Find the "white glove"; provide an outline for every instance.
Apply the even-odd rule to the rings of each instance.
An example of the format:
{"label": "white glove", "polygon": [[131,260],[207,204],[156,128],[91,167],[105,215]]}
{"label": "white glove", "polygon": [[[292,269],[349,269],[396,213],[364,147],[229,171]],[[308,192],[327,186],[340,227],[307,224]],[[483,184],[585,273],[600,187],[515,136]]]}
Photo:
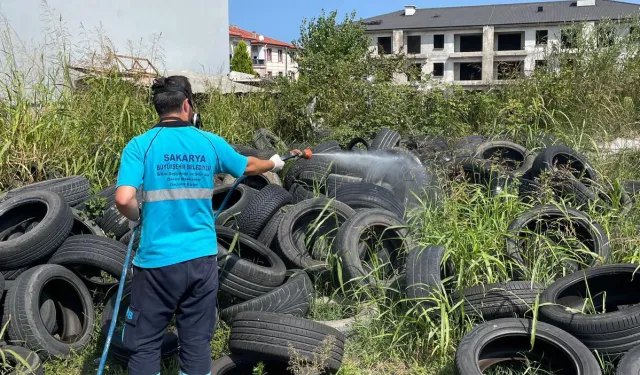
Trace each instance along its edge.
{"label": "white glove", "polygon": [[283,169],[285,163],[281,158],[279,155],[275,154],[269,160],[273,162],[274,162],[274,167],[270,170],[273,172],[277,172]]}

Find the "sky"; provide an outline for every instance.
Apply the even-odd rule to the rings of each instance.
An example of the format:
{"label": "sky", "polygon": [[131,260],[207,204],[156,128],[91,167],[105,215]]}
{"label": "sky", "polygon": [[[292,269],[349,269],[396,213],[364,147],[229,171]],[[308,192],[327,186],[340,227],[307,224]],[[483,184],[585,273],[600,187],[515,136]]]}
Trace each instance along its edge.
{"label": "sky", "polygon": [[[367,18],[403,9],[406,4],[415,5],[419,8],[426,8],[460,6],[534,2],[530,0],[526,1],[510,0],[405,0],[401,1],[395,0],[276,0],[269,2],[262,0],[229,0],[230,24],[235,24],[241,28],[287,42],[297,39],[302,18],[311,18],[320,14],[323,8],[327,11],[338,10],[339,20],[346,14],[356,10],[356,17]],[[627,2],[640,4],[640,0],[625,0]],[[549,0],[538,0],[540,2]]]}

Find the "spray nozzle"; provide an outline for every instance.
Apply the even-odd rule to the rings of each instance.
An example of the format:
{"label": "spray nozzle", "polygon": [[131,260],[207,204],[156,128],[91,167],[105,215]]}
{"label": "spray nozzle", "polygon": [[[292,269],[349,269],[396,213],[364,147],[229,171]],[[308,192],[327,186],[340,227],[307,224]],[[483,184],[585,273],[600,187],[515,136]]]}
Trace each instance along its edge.
{"label": "spray nozzle", "polygon": [[304,149],[303,151],[297,150],[292,150],[290,154],[291,155],[284,156],[280,158],[284,161],[296,158],[310,159],[313,155],[311,150],[309,149]]}

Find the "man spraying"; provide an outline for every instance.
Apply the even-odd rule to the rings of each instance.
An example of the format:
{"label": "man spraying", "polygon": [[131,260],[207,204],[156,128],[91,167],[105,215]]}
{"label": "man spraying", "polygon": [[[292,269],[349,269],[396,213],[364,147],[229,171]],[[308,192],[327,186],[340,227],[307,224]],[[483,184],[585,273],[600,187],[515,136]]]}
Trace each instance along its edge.
{"label": "man spraying", "polygon": [[[194,111],[191,85],[186,77],[174,76],[157,79],[153,85],[153,103],[161,121],[149,131],[131,140],[123,151],[115,199],[119,211],[130,220],[129,226],[132,230],[140,224],[141,240],[133,262],[133,277],[122,342],[132,352],[128,365],[129,375],[155,375],[160,373],[161,342],[171,320],[175,314],[180,344],[179,360],[181,375],[204,375],[210,373],[211,357],[210,344],[216,324],[216,298],[218,287],[217,246],[212,199],[214,174],[227,173],[237,178],[243,175],[255,175],[283,169],[284,161],[277,155],[265,160],[239,155],[222,137],[200,130],[200,118]],[[142,213],[135,194],[142,185]]]}

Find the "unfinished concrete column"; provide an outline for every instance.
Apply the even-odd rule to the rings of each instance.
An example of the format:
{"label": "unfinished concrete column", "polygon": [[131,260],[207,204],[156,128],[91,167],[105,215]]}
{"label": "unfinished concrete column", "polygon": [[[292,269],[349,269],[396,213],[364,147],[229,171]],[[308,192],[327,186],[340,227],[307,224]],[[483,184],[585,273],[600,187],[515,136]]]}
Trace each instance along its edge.
{"label": "unfinished concrete column", "polygon": [[394,30],[393,33],[392,43],[392,47],[393,53],[399,53],[404,52],[404,35],[403,30]]}
{"label": "unfinished concrete column", "polygon": [[484,26],[483,29],[483,47],[482,49],[483,53],[482,64],[482,80],[486,82],[490,82],[493,80],[494,70],[494,26]]}

